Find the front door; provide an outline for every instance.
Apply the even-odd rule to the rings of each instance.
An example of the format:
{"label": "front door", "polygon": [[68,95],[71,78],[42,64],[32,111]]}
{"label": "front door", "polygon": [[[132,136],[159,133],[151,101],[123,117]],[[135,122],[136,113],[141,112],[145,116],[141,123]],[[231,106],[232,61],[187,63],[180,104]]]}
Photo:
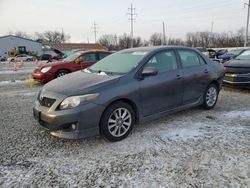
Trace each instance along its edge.
{"label": "front door", "polygon": [[178,66],[176,56],[173,50],[166,51],[160,52],[156,54],[146,63],[144,67],[154,67],[158,70],[158,74],[154,76],[145,77],[144,79],[140,81],[140,92],[142,103],[143,115],[146,116],[159,112],[167,110],[172,109],[182,104],[182,96],[183,92],[182,89],[183,85],[180,70]]}
{"label": "front door", "polygon": [[98,57],[96,53],[87,53],[89,54],[85,54],[77,58],[79,58],[78,62],[77,60],[74,67],[76,72],[78,70],[84,69],[92,65],[98,61]]}

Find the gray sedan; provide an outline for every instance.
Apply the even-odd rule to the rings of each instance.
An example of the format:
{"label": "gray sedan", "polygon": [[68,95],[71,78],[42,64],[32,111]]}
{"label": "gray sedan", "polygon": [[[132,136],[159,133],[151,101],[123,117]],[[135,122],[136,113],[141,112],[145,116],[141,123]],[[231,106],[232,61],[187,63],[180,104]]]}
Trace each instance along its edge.
{"label": "gray sedan", "polygon": [[42,127],[48,130],[52,135],[63,138],[75,139],[98,135],[100,134],[110,141],[118,141],[127,137],[132,130],[135,124],[159,118],[168,114],[189,108],[195,106],[201,106],[206,109],[212,109],[216,104],[224,75],[223,67],[220,63],[213,62],[208,59],[201,53],[195,49],[183,47],[168,46],[166,47],[158,47],[138,48],[123,50],[113,54],[103,59],[89,68],[81,71],[76,72],[54,80],[45,85],[39,93],[33,109],[34,116]]}

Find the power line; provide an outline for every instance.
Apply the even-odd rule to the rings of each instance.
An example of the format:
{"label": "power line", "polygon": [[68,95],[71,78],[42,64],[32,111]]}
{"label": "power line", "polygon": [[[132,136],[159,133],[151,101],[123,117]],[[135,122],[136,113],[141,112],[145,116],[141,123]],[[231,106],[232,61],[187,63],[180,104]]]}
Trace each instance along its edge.
{"label": "power line", "polygon": [[133,35],[134,23],[135,19],[134,16],[138,14],[135,13],[135,7],[134,9],[132,3],[130,8],[128,8],[128,12],[129,11],[127,14],[129,15],[129,20],[131,24],[131,48],[133,48]]}
{"label": "power line", "polygon": [[249,22],[250,6],[250,0],[249,1],[248,5],[247,3],[243,4],[248,6],[247,22],[246,27],[246,31],[245,38],[244,47],[246,47],[248,43],[248,36]]}
{"label": "power line", "polygon": [[95,39],[95,43],[97,42],[96,38],[97,40],[97,34],[98,30],[97,32],[98,28],[98,24],[95,23],[95,20],[94,23],[92,26],[93,31],[94,33]]}

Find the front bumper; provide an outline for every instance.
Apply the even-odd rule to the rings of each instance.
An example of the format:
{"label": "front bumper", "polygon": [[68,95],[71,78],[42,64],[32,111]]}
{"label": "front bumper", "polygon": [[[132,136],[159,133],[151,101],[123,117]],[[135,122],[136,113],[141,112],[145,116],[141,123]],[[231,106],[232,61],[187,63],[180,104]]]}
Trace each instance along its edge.
{"label": "front bumper", "polygon": [[[103,106],[92,103],[87,103],[71,109],[65,110],[56,110],[58,105],[63,100],[58,100],[49,108],[40,105],[39,101],[37,100],[33,109],[33,114],[35,118],[39,123],[41,127],[50,132],[54,136],[62,138],[71,139],[78,139],[92,136],[99,135],[99,123],[101,115],[104,110]],[[71,127],[74,123],[74,128]]]}
{"label": "front bumper", "polygon": [[32,76],[33,79],[42,83],[46,83],[54,79],[54,75],[53,74],[48,72],[49,73],[34,72],[33,71]]}
{"label": "front bumper", "polygon": [[225,76],[224,80],[223,81],[223,85],[232,87],[245,88],[250,88],[250,73],[241,74],[237,74],[233,73],[235,74],[226,73]]}

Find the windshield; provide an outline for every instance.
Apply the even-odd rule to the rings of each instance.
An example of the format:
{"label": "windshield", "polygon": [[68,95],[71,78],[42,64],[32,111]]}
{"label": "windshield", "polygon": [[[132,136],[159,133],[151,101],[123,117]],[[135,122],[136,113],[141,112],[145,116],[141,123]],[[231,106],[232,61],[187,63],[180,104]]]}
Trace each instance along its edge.
{"label": "windshield", "polygon": [[98,62],[92,66],[91,66],[89,70],[92,71],[97,72],[101,72],[114,73],[123,74],[128,72],[137,66],[142,59],[144,58],[147,53],[147,51],[121,51],[108,56]]}
{"label": "windshield", "polygon": [[238,56],[237,57],[238,60],[250,60],[250,50],[248,50],[244,52]]}
{"label": "windshield", "polygon": [[75,59],[81,55],[81,53],[74,53],[70,55],[63,59],[63,62],[68,62],[75,61]]}

